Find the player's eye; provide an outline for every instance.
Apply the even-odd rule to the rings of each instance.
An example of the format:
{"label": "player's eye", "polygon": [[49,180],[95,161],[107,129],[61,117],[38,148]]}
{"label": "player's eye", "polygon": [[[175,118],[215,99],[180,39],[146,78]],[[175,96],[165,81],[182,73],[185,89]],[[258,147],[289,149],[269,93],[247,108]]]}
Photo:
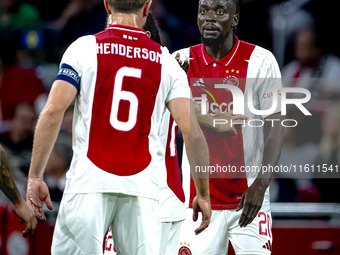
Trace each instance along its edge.
{"label": "player's eye", "polygon": [[200,12],[201,15],[204,15],[208,12],[204,9],[201,9]]}
{"label": "player's eye", "polygon": [[218,11],[217,9],[217,14],[219,15],[223,15],[225,13],[223,9],[219,9]]}

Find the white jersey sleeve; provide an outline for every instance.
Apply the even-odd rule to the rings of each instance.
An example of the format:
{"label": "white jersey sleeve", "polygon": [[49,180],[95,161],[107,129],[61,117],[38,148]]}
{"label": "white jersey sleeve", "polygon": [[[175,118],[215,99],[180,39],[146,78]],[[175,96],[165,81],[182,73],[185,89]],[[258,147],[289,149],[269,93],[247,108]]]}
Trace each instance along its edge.
{"label": "white jersey sleeve", "polygon": [[182,65],[186,59],[187,60],[189,61],[190,59],[190,48],[185,48],[180,50],[179,50],[172,53],[173,58],[175,58],[178,52],[180,55],[180,60],[182,61]]}
{"label": "white jersey sleeve", "polygon": [[69,65],[77,71],[79,76],[81,77],[82,73],[82,62],[81,57],[82,41],[84,40],[83,36],[75,41],[68,47],[63,56],[60,65],[61,67],[63,64],[67,64]]}
{"label": "white jersey sleeve", "polygon": [[282,84],[281,73],[279,67],[275,58],[271,52],[261,47],[256,46],[252,55],[249,62],[249,70],[256,70],[256,73],[252,73],[247,77],[253,79],[257,79],[256,85],[255,85],[253,93],[256,93],[259,99],[259,110],[267,110],[271,109],[273,102],[273,98],[277,97],[277,106],[275,112],[269,115],[262,116],[265,118],[273,114],[275,114],[281,111],[281,94]]}
{"label": "white jersey sleeve", "polygon": [[57,76],[56,80],[63,80],[68,82],[75,86],[77,90],[79,90],[81,79],[83,76],[83,64],[85,60],[82,57],[87,50],[85,47],[89,45],[89,42],[94,41],[94,36],[85,36],[78,39],[69,46],[63,55],[62,60],[60,64],[60,69]]}
{"label": "white jersey sleeve", "polygon": [[176,60],[172,57],[167,48],[163,47],[162,48],[163,57],[162,74],[162,82],[168,82],[171,84],[171,88],[167,97],[166,102],[166,103],[176,98],[186,98],[190,99],[190,90],[186,74],[182,68],[179,65]]}

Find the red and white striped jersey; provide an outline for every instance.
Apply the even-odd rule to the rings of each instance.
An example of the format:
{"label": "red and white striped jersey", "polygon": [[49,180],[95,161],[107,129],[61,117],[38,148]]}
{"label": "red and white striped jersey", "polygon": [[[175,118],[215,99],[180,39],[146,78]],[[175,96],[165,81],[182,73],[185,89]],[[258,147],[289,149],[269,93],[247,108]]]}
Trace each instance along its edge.
{"label": "red and white striped jersey", "polygon": [[[252,124],[235,127],[239,135],[231,136],[225,133],[218,133],[211,129],[202,126],[208,145],[210,156],[210,165],[223,170],[219,173],[215,173],[210,176],[210,189],[212,209],[235,209],[239,203],[242,195],[253,182],[257,176],[257,172],[242,172],[248,166],[255,166],[260,167],[262,162],[264,144],[263,127],[251,127],[260,125],[268,115],[256,115],[250,110],[248,101],[251,96],[253,108],[257,110],[267,110],[272,108],[274,93],[278,101],[278,106],[272,114],[280,112],[281,83],[281,74],[277,63],[272,53],[260,47],[241,41],[235,36],[236,42],[231,52],[217,62],[207,54],[203,44],[184,49],[174,53],[173,56],[180,52],[181,60],[190,59],[190,65],[188,73],[188,78],[193,96],[193,100],[201,105],[202,94],[207,96],[207,112],[213,115],[216,108],[222,113],[233,110],[233,96],[229,89],[221,88],[215,88],[214,84],[224,84],[237,86],[244,93],[244,110]],[[183,157],[183,180],[190,176],[188,164]],[[190,204],[195,196],[196,190],[191,179],[190,190]],[[234,166],[237,172],[224,172],[222,167]],[[264,203],[269,203],[269,190],[266,191]],[[184,187],[190,186],[184,183]]]}
{"label": "red and white striped jersey", "polygon": [[78,88],[78,94],[75,102],[73,126],[73,146],[74,154],[70,169],[67,174],[66,193],[110,192],[159,199],[159,184],[158,175],[160,158],[158,154],[160,141],[158,132],[161,126],[161,121],[166,108],[165,104],[169,101],[176,98],[190,98],[190,91],[185,73],[179,66],[166,49],[148,38],[143,30],[136,28],[117,25],[112,25],[102,32],[94,35],[81,37],[68,48],[63,57],[60,70],[57,79],[66,80]]}

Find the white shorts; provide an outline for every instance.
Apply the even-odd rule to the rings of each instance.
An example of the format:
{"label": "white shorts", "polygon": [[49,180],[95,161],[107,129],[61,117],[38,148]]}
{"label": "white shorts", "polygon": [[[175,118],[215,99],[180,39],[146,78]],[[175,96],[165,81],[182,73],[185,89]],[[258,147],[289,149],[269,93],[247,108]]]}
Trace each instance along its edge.
{"label": "white shorts", "polygon": [[[176,221],[174,222],[162,222],[161,227],[161,236],[160,251],[160,255],[177,255],[177,246],[179,238],[181,226],[182,221]],[[105,238],[104,247],[104,255],[113,255],[117,254],[115,249],[114,247],[114,243],[111,229],[109,229]]]}
{"label": "white shorts", "polygon": [[244,228],[240,228],[238,222],[242,212],[242,210],[238,212],[234,210],[213,210],[210,224],[208,228],[200,234],[196,236],[194,230],[201,224],[201,213],[197,222],[193,222],[192,217],[193,212],[192,209],[187,209],[186,218],[182,225],[179,242],[178,251],[178,255],[226,255],[228,250],[229,239],[237,255],[250,254],[262,255],[263,254],[271,254],[272,241],[271,224],[271,214],[269,206],[263,206],[257,216],[252,223],[248,225]]}
{"label": "white shorts", "polygon": [[111,226],[115,247],[118,255],[127,255],[134,254],[139,255],[152,254],[159,255],[159,247],[161,226],[159,216],[159,202],[148,198],[132,196],[116,193],[92,193],[88,194],[65,194],[62,200],[54,232],[52,244],[52,255],[103,255],[103,243],[106,232]]}
{"label": "white shorts", "polygon": [[115,248],[114,249],[114,244],[113,239],[112,232],[111,228],[110,228],[107,233],[105,237],[104,244],[104,255],[115,255],[117,254]]}
{"label": "white shorts", "polygon": [[160,247],[160,255],[177,255],[177,246],[179,238],[181,227],[182,221],[177,221],[173,222],[162,222],[161,242]]}

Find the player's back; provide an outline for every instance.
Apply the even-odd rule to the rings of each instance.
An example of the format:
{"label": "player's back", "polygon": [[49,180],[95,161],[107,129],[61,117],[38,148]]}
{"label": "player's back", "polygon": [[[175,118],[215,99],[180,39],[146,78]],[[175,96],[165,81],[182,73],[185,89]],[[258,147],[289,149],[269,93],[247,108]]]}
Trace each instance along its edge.
{"label": "player's back", "polygon": [[96,88],[94,93],[94,97],[90,133],[88,157],[94,164],[105,171],[123,176],[135,174],[146,168],[150,164],[151,158],[149,147],[149,136],[153,112],[161,78],[161,70],[162,52],[160,46],[148,38],[143,31],[138,30],[130,31],[120,26],[112,26],[106,30],[96,35],[97,58],[98,60]]}
{"label": "player's back", "polygon": [[[186,88],[187,84],[181,85],[185,81],[185,77],[174,86],[171,76],[175,76],[177,63],[172,59],[170,54],[158,44],[149,39],[143,30],[124,26],[114,25],[104,31],[95,35],[82,37],[72,44],[63,57],[61,72],[75,72],[79,74],[80,83],[79,94],[76,99],[73,126],[73,143],[74,155],[70,170],[67,175],[66,193],[109,192],[115,192],[158,199],[158,158],[157,154],[159,141],[158,131],[166,102],[179,97],[189,97],[189,92]],[[179,88],[184,87],[186,96],[178,96],[184,92]]]}

